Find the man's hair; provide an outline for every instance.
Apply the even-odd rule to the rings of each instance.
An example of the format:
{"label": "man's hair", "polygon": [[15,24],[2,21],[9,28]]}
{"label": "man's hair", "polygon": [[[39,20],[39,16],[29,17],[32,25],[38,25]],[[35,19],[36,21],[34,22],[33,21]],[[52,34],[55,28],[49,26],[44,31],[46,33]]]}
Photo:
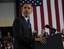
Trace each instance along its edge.
{"label": "man's hair", "polygon": [[24,3],[22,6],[22,7],[26,4],[27,4],[31,5],[32,8],[32,5],[31,3]]}

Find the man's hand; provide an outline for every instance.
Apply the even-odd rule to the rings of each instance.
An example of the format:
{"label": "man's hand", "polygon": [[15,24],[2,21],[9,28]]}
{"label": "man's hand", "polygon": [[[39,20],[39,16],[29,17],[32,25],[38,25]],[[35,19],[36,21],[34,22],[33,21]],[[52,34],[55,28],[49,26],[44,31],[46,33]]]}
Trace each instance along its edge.
{"label": "man's hand", "polygon": [[45,44],[46,43],[46,39],[43,37],[39,37],[34,39],[36,40],[34,41],[38,41],[42,44]]}

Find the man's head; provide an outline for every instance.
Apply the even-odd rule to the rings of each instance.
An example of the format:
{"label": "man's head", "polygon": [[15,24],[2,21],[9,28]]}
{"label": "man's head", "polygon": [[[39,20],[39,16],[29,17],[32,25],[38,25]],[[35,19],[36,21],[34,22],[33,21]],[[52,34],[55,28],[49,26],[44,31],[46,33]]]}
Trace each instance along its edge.
{"label": "man's head", "polygon": [[28,17],[29,17],[32,11],[32,7],[30,3],[25,3],[22,7],[22,14],[23,14]]}

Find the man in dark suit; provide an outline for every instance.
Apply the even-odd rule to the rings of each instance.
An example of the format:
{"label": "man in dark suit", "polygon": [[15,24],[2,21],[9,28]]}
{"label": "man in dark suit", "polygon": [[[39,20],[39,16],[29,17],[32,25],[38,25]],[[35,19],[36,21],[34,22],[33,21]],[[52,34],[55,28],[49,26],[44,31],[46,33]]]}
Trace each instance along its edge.
{"label": "man in dark suit", "polygon": [[[30,16],[31,11],[32,13],[32,8],[31,4],[27,3],[25,3],[22,7],[22,16],[15,19],[13,24],[14,38],[14,49],[34,49],[33,45],[34,47],[34,42],[37,41],[41,42],[43,44],[47,43],[46,42],[45,38],[40,37],[38,38],[32,38],[31,24],[30,23],[28,24],[27,20],[29,20]],[[28,25],[29,25],[29,26],[28,27]]]}

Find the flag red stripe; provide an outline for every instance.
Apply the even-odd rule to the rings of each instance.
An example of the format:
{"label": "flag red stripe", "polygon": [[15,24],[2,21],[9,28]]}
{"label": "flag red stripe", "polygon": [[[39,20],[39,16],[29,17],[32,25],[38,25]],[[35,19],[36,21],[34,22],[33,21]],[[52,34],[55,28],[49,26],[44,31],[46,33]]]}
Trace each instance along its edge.
{"label": "flag red stripe", "polygon": [[20,6],[19,5],[18,10],[19,14],[18,12],[19,15],[17,16],[21,16],[22,12],[21,9],[23,8]]}
{"label": "flag red stripe", "polygon": [[41,16],[41,21],[42,29],[45,29],[45,24],[44,17],[44,13],[43,6],[40,6],[40,10],[41,14],[40,12]]}
{"label": "flag red stripe", "polygon": [[33,7],[33,11],[34,21],[34,28],[38,34],[38,28],[37,23],[38,25],[37,20],[37,14],[36,7]]}
{"label": "flag red stripe", "polygon": [[[52,20],[51,9],[50,0],[47,0],[47,4],[48,14],[48,18],[49,24],[52,28]],[[50,29],[50,33],[53,33],[51,31]]]}
{"label": "flag red stripe", "polygon": [[60,32],[60,24],[59,13],[58,2],[58,0],[54,0],[55,2],[55,6],[56,18],[56,22],[57,28],[57,32]]}
{"label": "flag red stripe", "polygon": [[64,0],[62,0],[62,4],[63,12],[63,23],[64,21]]}

